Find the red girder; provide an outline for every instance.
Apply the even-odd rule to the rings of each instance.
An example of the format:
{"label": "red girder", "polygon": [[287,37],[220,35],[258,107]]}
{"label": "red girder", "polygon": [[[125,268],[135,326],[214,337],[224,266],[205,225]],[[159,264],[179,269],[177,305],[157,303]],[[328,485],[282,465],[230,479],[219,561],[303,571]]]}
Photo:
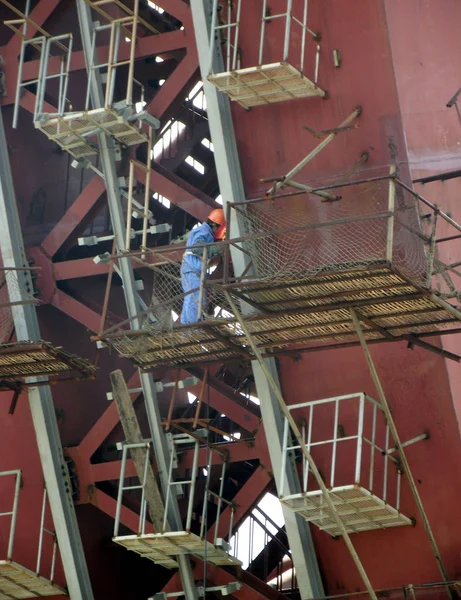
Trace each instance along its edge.
{"label": "red girder", "polygon": [[109,264],[105,263],[95,264],[93,258],[93,257],[78,259],[53,263],[53,270],[56,281],[64,281],[79,278],[107,274],[109,270]]}
{"label": "red girder", "polygon": [[183,0],[160,0],[155,3],[162,8],[171,15],[177,19],[181,21],[186,31],[190,28],[192,28],[192,24],[190,8]]}
{"label": "red girder", "polygon": [[[108,407],[87,434],[80,444],[79,447],[82,456],[89,460],[94,453],[101,445],[119,422],[119,417],[116,404],[112,401]],[[127,383],[129,390],[140,386],[140,381],[138,373],[135,373]],[[134,402],[138,396],[134,394],[130,396],[133,402]]]}
{"label": "red girder", "polygon": [[[167,170],[158,163],[153,164],[154,169],[151,173],[150,183],[150,187],[153,192],[157,192],[199,220],[205,221],[211,209],[217,206],[214,200],[181,178]],[[139,177],[140,181],[144,181],[145,177],[141,170],[135,168],[135,172]]]}
{"label": "red girder", "polygon": [[92,332],[98,333],[101,325],[101,315],[61,290],[55,289],[55,290],[51,298],[51,304],[75,320],[83,325]]}
{"label": "red girder", "polygon": [[95,176],[83,190],[70,207],[65,214],[41,244],[42,248],[48,256],[52,258],[56,254],[63,244],[73,237],[86,226],[85,220],[89,217],[94,218],[98,202],[105,191],[104,181],[99,176]]}
{"label": "red girder", "polygon": [[[92,504],[107,514],[113,517],[115,514],[117,502],[107,494],[98,489],[94,489],[91,499]],[[130,509],[122,505],[120,516],[120,522],[135,533],[139,530],[139,515]],[[153,528],[149,522],[146,522],[145,533],[154,533]]]}
{"label": "red girder", "polygon": [[[185,48],[190,44],[190,38],[181,31],[173,31],[156,35],[147,36],[139,39],[136,48],[136,58],[139,59],[151,56],[168,53]],[[75,51],[72,55],[72,61],[70,67],[70,72],[80,71],[86,69],[85,57],[83,51]],[[23,74],[24,80],[28,80],[33,79],[37,76],[39,67],[39,60],[35,60],[25,63]],[[49,74],[56,74],[60,72],[60,63],[59,58],[52,57],[49,62]],[[109,46],[103,46],[98,48],[98,57],[101,62],[107,62],[109,54]],[[128,60],[130,55],[129,44],[120,47],[120,60]],[[7,95],[6,100],[10,100]]]}
{"label": "red girder", "polygon": [[[121,461],[112,461],[103,463],[91,464],[92,484],[103,481],[107,481],[118,480],[120,476],[121,466]],[[126,465],[126,469],[125,473],[127,478],[136,476],[136,470],[134,464],[131,459],[128,459]]]}
{"label": "red girder", "polygon": [[[260,428],[261,418],[259,408],[237,391],[233,389],[221,380],[210,375],[208,378],[209,388],[205,402],[209,402],[210,406],[226,415],[242,428],[251,433],[255,432]],[[189,368],[187,372],[203,380],[204,370],[197,367]],[[199,397],[201,383],[189,390],[189,391]]]}
{"label": "red girder", "polygon": [[[42,28],[47,19],[48,19],[59,4],[61,0],[41,0],[33,10],[30,15],[30,19]],[[3,50],[2,55],[5,56],[10,54],[15,55],[19,55],[21,46],[21,39],[18,35],[14,35]],[[28,26],[28,36],[33,36],[38,30],[30,24]],[[12,18],[19,18],[19,16],[12,12]],[[16,1],[11,3],[16,4]]]}
{"label": "red girder", "polygon": [[[85,484],[92,484],[103,481],[109,481],[119,479],[121,466],[121,460],[92,464],[89,465],[88,473],[92,474],[86,478]],[[220,450],[227,451],[229,463],[255,459],[258,459],[258,451],[256,447],[249,447],[244,443],[231,443],[220,446]],[[191,468],[193,463],[193,451],[189,451],[182,456],[181,466],[181,470]],[[199,450],[198,467],[204,467],[207,465],[208,458],[206,449]],[[135,466],[129,458],[126,468],[126,477],[136,476]],[[222,464],[222,461],[217,453],[213,453],[213,464]],[[74,450],[72,447],[69,452],[72,454]],[[79,479],[81,480],[79,471]]]}
{"label": "red girder", "polygon": [[173,103],[180,95],[184,97],[193,85],[198,81],[199,77],[198,57],[195,48],[189,47],[187,54],[174,70],[146,108],[146,110],[160,120],[165,120],[165,116],[171,107]]}

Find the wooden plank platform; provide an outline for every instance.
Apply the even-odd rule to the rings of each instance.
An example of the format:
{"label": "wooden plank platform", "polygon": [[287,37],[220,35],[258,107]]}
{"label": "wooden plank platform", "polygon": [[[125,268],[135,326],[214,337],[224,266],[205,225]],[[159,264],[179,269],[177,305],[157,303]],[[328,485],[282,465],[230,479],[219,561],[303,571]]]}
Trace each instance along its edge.
{"label": "wooden plank platform", "polygon": [[26,568],[12,561],[1,560],[0,563],[0,600],[35,598],[49,596],[68,595],[65,589],[49,581]]}
{"label": "wooden plank platform", "polygon": [[[338,514],[348,533],[356,533],[364,531],[409,525],[413,525],[413,521],[364,488],[358,485],[351,485],[334,488],[330,491],[330,496]],[[321,491],[317,490],[285,497],[280,499],[284,505],[318,527],[334,537],[342,535]]]}
{"label": "wooden plank platform", "polygon": [[[461,328],[461,313],[453,306],[445,302],[419,283],[411,281],[407,275],[394,269],[390,265],[380,264],[361,269],[346,270],[333,273],[321,273],[303,280],[254,281],[227,286],[234,299],[247,300],[256,307],[257,314],[245,316],[245,324],[264,356],[270,356],[291,350],[299,351],[356,342],[357,338],[349,308],[353,308],[360,314],[366,339],[374,341],[389,341],[403,339],[407,336]],[[169,331],[157,331],[146,324],[144,330],[133,332],[128,330],[102,334],[101,339],[119,353],[147,371],[163,366],[181,366],[253,358],[248,342],[236,319],[232,318],[212,319],[191,325],[176,325]]]}
{"label": "wooden plank platform", "polygon": [[288,63],[284,62],[279,62],[260,66],[245,68],[210,75],[207,79],[232,100],[238,102],[246,108],[260,105],[276,103],[293,99],[317,96],[324,97],[326,93],[306,77],[297,69]]}
{"label": "wooden plank platform", "polygon": [[11,389],[10,383],[25,383],[25,378],[30,377],[47,376],[52,378],[64,375],[72,375],[76,378],[85,379],[93,377],[96,368],[87,361],[67,352],[59,347],[55,347],[47,342],[41,341],[39,342],[19,342],[4,344],[0,344],[0,389]]}
{"label": "wooden plank platform", "polygon": [[48,119],[35,121],[35,126],[43,132],[48,138],[56,143],[77,159],[98,154],[97,146],[88,139],[98,131],[105,133],[113,137],[122,144],[129,146],[146,142],[148,137],[136,127],[136,122],[128,122],[114,109],[106,109],[102,108],[83,112],[67,113],[63,116],[54,117],[50,114]]}
{"label": "wooden plank platform", "polygon": [[135,552],[148,559],[167,568],[177,568],[178,564],[174,558],[178,555],[193,555],[199,558],[215,565],[241,565],[241,562],[227,553],[224,549],[217,547],[196,535],[192,533],[184,531],[178,532],[169,532],[162,534],[154,534],[119,536],[112,540],[130,550]]}

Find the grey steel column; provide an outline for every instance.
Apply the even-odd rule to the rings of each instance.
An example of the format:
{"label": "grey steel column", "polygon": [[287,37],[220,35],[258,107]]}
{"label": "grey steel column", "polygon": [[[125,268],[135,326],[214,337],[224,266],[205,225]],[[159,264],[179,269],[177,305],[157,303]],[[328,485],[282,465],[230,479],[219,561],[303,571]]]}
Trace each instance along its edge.
{"label": "grey steel column", "polygon": [[[28,394],[32,417],[47,491],[68,588],[71,598],[77,600],[93,600],[93,595],[71,494],[65,475],[67,470],[58,429],[50,386],[29,387]],[[27,265],[9,160],[2,114],[0,110],[0,248],[4,267],[19,268]],[[35,341],[41,339],[35,305],[34,304],[12,306],[16,336],[19,341]],[[32,290],[32,284],[29,272],[18,272],[10,272],[7,282],[10,301],[19,302],[28,299],[26,290]]]}
{"label": "grey steel column", "polygon": [[[191,6],[200,65],[207,105],[207,110],[211,135],[214,146],[215,159],[220,189],[224,203],[241,201],[245,199],[245,194],[229,102],[228,98],[207,81],[210,58],[209,54],[212,4],[209,0],[191,0]],[[285,507],[283,509],[287,534],[292,555],[301,596],[303,600],[314,597],[325,596],[309,526],[305,520]],[[281,474],[283,416],[277,400],[272,393],[262,370],[257,361],[253,361],[252,365],[266,436],[270,440],[269,449],[275,480],[278,488]],[[301,493],[299,478],[293,461],[287,461],[286,474],[286,488],[290,494]],[[243,273],[245,254],[236,250],[231,249],[235,274]],[[223,71],[223,62],[219,43],[216,50],[213,62],[216,72]],[[274,359],[268,359],[267,364],[276,381],[278,381],[276,365]],[[239,231],[239,225],[235,216],[230,228],[234,236],[242,235]]]}
{"label": "grey steel column", "polygon": [[[126,226],[115,167],[115,149],[113,140],[101,133],[99,139],[100,154],[106,185],[109,210],[114,234],[116,235],[118,248],[123,250],[126,236]],[[161,418],[156,399],[156,387],[152,376],[148,374],[140,374],[147,414],[164,497],[167,490],[169,450],[164,432],[161,423]],[[120,259],[121,274],[128,316],[132,317],[140,312],[133,271],[130,259]],[[92,38],[93,26],[90,7],[82,0],[77,0],[77,4],[83,48],[87,66],[92,63]],[[189,557],[180,554],[177,559],[179,564],[182,583],[187,600],[196,600],[198,596]],[[93,108],[99,108],[104,106],[104,97],[100,74],[95,70],[91,85],[91,96]],[[168,520],[173,530],[182,530],[183,526],[176,498],[169,503]],[[140,329],[140,321],[135,318],[132,322],[132,329]]]}

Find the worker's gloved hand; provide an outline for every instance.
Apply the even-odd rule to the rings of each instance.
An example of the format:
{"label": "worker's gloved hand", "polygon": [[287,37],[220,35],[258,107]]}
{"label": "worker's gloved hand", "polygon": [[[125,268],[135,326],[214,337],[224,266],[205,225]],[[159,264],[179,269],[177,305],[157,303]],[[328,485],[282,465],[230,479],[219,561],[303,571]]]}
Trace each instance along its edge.
{"label": "worker's gloved hand", "polygon": [[224,246],[221,244],[215,244],[217,245],[210,246],[208,250],[208,254],[209,258],[213,258],[218,256],[222,256],[224,252]]}

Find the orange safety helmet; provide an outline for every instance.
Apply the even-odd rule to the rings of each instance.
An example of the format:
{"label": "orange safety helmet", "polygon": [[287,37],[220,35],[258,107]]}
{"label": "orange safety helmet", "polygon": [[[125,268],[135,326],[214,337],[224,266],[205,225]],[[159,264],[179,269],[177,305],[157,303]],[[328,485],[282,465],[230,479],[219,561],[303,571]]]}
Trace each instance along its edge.
{"label": "orange safety helmet", "polygon": [[208,220],[212,222],[222,226],[225,222],[225,217],[223,209],[219,208],[218,209],[214,209],[208,216]]}

